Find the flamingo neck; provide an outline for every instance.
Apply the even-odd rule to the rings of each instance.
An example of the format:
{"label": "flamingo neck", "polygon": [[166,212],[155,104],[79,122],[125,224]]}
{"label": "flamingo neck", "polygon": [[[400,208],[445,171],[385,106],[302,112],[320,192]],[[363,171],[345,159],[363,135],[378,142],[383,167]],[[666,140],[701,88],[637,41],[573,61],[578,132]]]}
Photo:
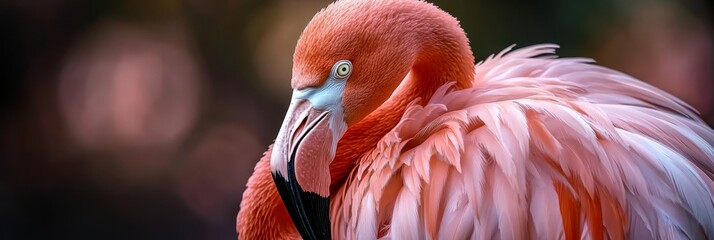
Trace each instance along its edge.
{"label": "flamingo neck", "polygon": [[[379,140],[398,124],[409,104],[420,98],[417,104],[426,104],[438,87],[450,82],[456,82],[455,88],[460,89],[471,87],[474,83],[474,59],[465,34],[453,17],[434,7],[423,8],[426,2],[411,2],[414,9],[401,11],[408,19],[403,22],[412,23],[411,27],[393,28],[408,31],[394,34],[414,36],[414,42],[417,49],[411,64],[411,68],[407,76],[399,79],[383,79],[389,81],[403,81],[384,103],[361,120],[350,127],[339,141],[335,158],[330,165],[332,197],[342,187],[348,175],[355,167],[362,156],[374,148]],[[301,239],[292,222],[278,194],[270,173],[270,154],[272,150],[270,147],[258,164],[248,183],[237,219],[237,229],[241,239]],[[410,7],[403,3],[400,7]]]}
{"label": "flamingo neck", "polygon": [[425,24],[423,29],[416,29],[418,41],[421,43],[409,73],[387,101],[363,119],[348,129],[339,142],[335,158],[330,166],[330,170],[332,179],[331,192],[336,192],[343,184],[348,175],[357,164],[361,156],[375,147],[378,141],[397,125],[409,104],[419,98],[418,104],[424,104],[428,102],[435,91],[444,84],[456,81],[455,88],[460,89],[472,87],[474,83],[474,58],[464,32],[453,17],[439,10],[434,12],[430,19],[432,24]]}
{"label": "flamingo neck", "polygon": [[300,235],[292,222],[287,210],[278,193],[271,174],[270,165],[270,155],[272,151],[272,144],[256,166],[254,173],[249,180],[241,202],[240,210],[237,216],[237,223],[236,228],[239,235],[239,239],[301,239]]}

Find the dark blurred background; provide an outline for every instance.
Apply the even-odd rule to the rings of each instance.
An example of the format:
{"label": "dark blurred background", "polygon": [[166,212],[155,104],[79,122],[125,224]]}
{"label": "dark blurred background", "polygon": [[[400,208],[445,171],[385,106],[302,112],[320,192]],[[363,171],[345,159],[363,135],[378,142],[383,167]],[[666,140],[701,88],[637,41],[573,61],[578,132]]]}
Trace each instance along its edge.
{"label": "dark blurred background", "polygon": [[[3,0],[0,4],[1,63],[0,110],[0,239],[235,239],[235,219],[244,186],[255,163],[276,135],[288,103],[292,53],[297,37],[315,12],[327,5],[329,1],[167,0],[146,1],[134,0]],[[561,44],[560,56],[590,56],[601,64],[626,72],[679,96],[700,111],[709,123],[713,123],[714,54],[710,2],[706,0],[609,0],[572,1],[568,0],[522,1],[512,0],[480,1],[437,1],[437,5],[459,18],[469,37],[478,60],[515,43],[519,46],[548,42]]]}

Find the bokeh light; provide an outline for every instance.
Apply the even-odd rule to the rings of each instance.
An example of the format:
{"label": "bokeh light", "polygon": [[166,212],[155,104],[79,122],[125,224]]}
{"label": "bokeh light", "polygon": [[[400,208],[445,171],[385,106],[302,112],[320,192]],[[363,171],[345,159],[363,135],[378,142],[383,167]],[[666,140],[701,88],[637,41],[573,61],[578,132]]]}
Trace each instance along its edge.
{"label": "bokeh light", "polygon": [[199,75],[197,67],[178,36],[164,36],[128,26],[115,23],[102,24],[85,39],[79,41],[65,61],[65,65],[60,76],[59,96],[63,114],[72,133],[83,147],[93,149],[102,148],[141,147],[164,146],[182,140],[196,116],[199,91]]}
{"label": "bokeh light", "polygon": [[[247,180],[254,168],[240,163],[253,162],[262,156],[260,149],[264,148],[254,133],[250,130],[241,126],[225,124],[214,127],[201,136],[196,147],[190,153],[178,172],[178,189],[182,197],[193,211],[208,221],[220,221],[228,217],[234,217],[238,209],[235,203],[240,201]],[[234,209],[234,211],[226,211],[226,209]]]}
{"label": "bokeh light", "polygon": [[[255,164],[276,136],[288,105],[293,49],[302,30],[312,16],[331,1],[325,0],[298,1],[286,0],[91,1],[86,0],[33,1],[10,0],[0,2],[0,28],[4,63],[3,84],[0,91],[0,239],[105,239],[235,239],[235,218],[246,182]],[[435,4],[458,18],[466,32],[478,61],[512,44],[519,47],[539,43],[561,44],[560,56],[594,58],[598,63],[625,72],[673,93],[699,110],[710,125],[714,123],[714,47],[710,0],[642,0],[528,1],[524,0],[468,1],[433,0]]]}

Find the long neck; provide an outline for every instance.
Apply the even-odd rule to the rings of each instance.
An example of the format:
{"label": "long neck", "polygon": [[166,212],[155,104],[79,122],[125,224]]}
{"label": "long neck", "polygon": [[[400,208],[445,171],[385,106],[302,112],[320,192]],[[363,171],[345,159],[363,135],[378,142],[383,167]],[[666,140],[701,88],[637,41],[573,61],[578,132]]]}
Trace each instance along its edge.
{"label": "long neck", "polygon": [[[404,11],[408,13],[420,13],[414,16],[415,20],[427,24],[418,24],[421,29],[408,29],[412,33],[416,32],[415,37],[419,47],[412,62],[412,66],[408,75],[404,77],[401,84],[383,104],[363,119],[348,129],[339,142],[336,156],[330,166],[332,181],[331,188],[332,196],[342,186],[347,175],[354,169],[360,156],[372,149],[381,138],[398,123],[410,103],[420,97],[420,104],[425,104],[439,87],[446,83],[455,81],[457,90],[473,86],[474,70],[474,60],[466,37],[454,18],[434,7],[431,11]],[[280,199],[270,174],[269,163],[271,148],[259,162],[245,192],[237,220],[237,229],[241,239],[300,239],[299,234],[292,223],[285,207]],[[427,3],[415,1],[410,3],[416,6]]]}
{"label": "long neck", "polygon": [[272,151],[272,144],[268,150],[255,167],[255,171],[249,180],[241,202],[240,210],[237,216],[237,223],[236,227],[239,235],[239,239],[276,239],[281,240],[296,239],[301,239],[300,235],[292,222],[287,210],[278,193],[271,174],[270,165],[270,155]]}
{"label": "long neck", "polygon": [[456,82],[455,88],[460,89],[472,87],[474,77],[474,59],[465,34],[453,17],[441,11],[435,11],[432,16],[426,16],[427,19],[434,20],[429,24],[422,25],[424,29],[415,29],[420,46],[410,72],[386,102],[362,120],[350,128],[340,140],[335,158],[330,166],[330,170],[332,179],[331,192],[337,191],[342,185],[349,172],[355,167],[360,156],[374,148],[378,141],[399,122],[407,107],[413,100],[420,98],[419,104],[426,104],[437,89],[448,82]]}

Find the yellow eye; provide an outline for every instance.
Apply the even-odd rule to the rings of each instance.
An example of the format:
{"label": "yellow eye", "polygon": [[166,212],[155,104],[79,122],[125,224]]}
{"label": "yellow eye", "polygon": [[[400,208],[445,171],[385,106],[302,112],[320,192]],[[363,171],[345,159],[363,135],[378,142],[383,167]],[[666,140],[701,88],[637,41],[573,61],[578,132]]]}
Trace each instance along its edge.
{"label": "yellow eye", "polygon": [[351,62],[347,60],[341,60],[336,63],[334,68],[333,69],[333,74],[335,78],[345,78],[349,76],[351,72],[352,68]]}

